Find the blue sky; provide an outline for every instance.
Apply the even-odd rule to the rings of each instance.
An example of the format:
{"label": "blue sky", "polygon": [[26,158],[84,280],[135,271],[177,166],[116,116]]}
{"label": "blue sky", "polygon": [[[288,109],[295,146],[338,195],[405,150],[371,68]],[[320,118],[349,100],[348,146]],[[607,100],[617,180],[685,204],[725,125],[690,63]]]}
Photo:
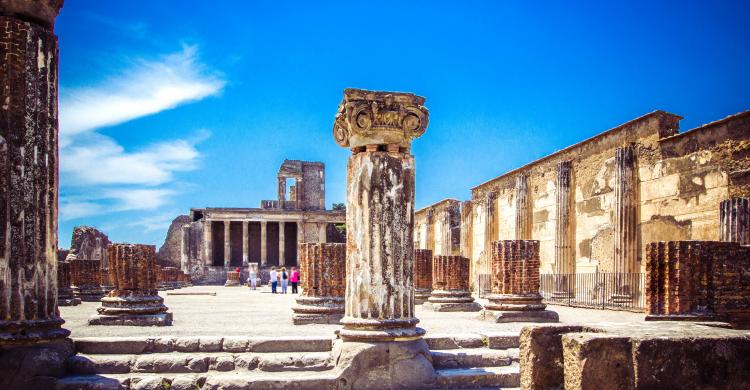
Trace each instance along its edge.
{"label": "blue sky", "polygon": [[55,28],[60,40],[60,112],[61,136],[60,247],[68,247],[73,226],[84,224],[100,227],[115,241],[161,244],[170,220],[193,207],[258,207],[260,200],[275,198],[275,174],[284,158],[321,161],[326,164],[327,204],[344,201],[347,151],[335,145],[331,133],[333,118],[345,87],[413,92],[426,97],[431,117],[427,133],[412,145],[417,164],[417,207],[448,197],[468,199],[469,188],[504,172],[651,111],[661,109],[684,116],[683,130],[750,108],[750,31],[747,24],[750,2],[521,2],[468,2],[422,1],[415,2],[149,1],[67,0]]}

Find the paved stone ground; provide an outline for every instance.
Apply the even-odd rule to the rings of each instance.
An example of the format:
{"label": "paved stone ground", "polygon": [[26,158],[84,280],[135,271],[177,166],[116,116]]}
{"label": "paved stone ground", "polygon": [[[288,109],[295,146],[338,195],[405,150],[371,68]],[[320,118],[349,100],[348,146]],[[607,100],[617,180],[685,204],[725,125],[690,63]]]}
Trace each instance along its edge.
{"label": "paved stone ground", "polygon": [[[165,295],[169,292],[160,292],[174,317],[173,326],[164,327],[104,326],[89,326],[86,320],[95,313],[99,304],[95,302],[84,302],[80,305],[71,307],[60,307],[60,313],[67,323],[63,326],[72,331],[72,337],[145,336],[198,336],[211,335],[234,336],[331,336],[340,325],[293,325],[291,321],[295,295],[274,295],[266,288],[252,292],[247,287],[196,286],[172,291],[180,293],[193,292],[216,292],[216,296],[204,295]],[[477,319],[478,313],[431,312],[418,306],[415,314],[421,320],[420,325],[430,333],[473,333],[520,330],[525,323],[497,324]],[[645,314],[619,311],[584,309],[549,305],[548,309],[559,312],[561,322],[593,323],[598,322],[637,322],[643,320]]]}

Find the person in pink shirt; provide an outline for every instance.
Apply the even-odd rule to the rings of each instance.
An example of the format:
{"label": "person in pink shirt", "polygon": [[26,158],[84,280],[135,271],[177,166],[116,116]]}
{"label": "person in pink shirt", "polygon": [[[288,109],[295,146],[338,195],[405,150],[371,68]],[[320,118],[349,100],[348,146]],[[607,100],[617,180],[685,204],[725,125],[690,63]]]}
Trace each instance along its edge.
{"label": "person in pink shirt", "polygon": [[299,273],[296,267],[291,267],[291,272],[290,279],[289,279],[292,285],[292,293],[296,294],[297,292],[298,294]]}

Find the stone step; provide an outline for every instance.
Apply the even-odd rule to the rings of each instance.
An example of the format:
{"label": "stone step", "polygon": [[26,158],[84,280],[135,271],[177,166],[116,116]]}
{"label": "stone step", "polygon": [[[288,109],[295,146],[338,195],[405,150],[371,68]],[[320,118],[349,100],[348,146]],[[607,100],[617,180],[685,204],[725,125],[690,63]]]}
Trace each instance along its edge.
{"label": "stone step", "polygon": [[262,389],[333,390],[338,388],[338,379],[334,373],[273,373],[229,372],[227,373],[190,374],[154,374],[144,373],[89,375],[81,375],[64,377],[57,382],[56,390],[150,390],[155,389],[184,390],[207,389],[239,390]]}
{"label": "stone step", "polygon": [[476,348],[474,349],[433,350],[431,353],[433,360],[433,365],[436,369],[451,368],[497,367],[498,366],[507,366],[516,361],[517,363],[519,356],[519,350],[515,348],[509,349],[500,349]]}
{"label": "stone step", "polygon": [[493,349],[497,349],[518,348],[520,344],[519,341],[519,332],[490,332],[482,334],[469,333],[463,334],[429,334],[424,338],[431,350],[444,350],[468,348],[480,348],[485,347]]}
{"label": "stone step", "polygon": [[333,338],[294,336],[290,337],[193,337],[106,337],[80,338],[74,339],[76,352],[84,354],[133,354],[183,352],[221,352],[238,353],[243,352],[266,353],[289,352],[328,352],[332,350]]}
{"label": "stone step", "polygon": [[275,353],[212,353],[198,352],[186,353],[175,352],[169,353],[125,354],[121,355],[115,354],[93,355],[79,354],[69,358],[67,362],[68,372],[75,374],[110,374],[139,373],[193,373],[241,371],[245,372],[254,371],[274,372],[289,371],[322,371],[332,369],[333,365],[331,352]]}
{"label": "stone step", "polygon": [[518,362],[507,366],[495,367],[444,369],[436,370],[437,374],[437,387],[445,389],[484,388],[512,388],[520,386],[520,374]]}

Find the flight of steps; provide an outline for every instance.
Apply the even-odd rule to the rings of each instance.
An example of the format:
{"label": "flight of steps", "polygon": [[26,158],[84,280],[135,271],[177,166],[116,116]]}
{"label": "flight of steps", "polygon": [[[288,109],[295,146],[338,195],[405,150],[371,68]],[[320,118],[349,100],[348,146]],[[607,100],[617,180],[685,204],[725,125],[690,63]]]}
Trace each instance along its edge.
{"label": "flight of steps", "polygon": [[500,333],[474,334],[429,335],[425,338],[430,348],[433,360],[433,365],[437,373],[436,388],[455,389],[481,388],[486,389],[499,389],[518,388],[520,384],[519,361],[519,337],[518,332],[504,332]]}
{"label": "flight of steps", "polygon": [[[58,382],[58,390],[158,389],[162,390],[233,389],[337,389],[339,385],[331,352],[334,339],[307,337],[247,338],[185,337],[181,338],[87,338],[75,340],[77,354],[68,360],[69,375]],[[495,334],[428,335],[425,339],[430,347],[437,376],[436,388],[451,389],[471,388],[496,389],[515,388],[519,386],[518,333],[499,333]]]}

